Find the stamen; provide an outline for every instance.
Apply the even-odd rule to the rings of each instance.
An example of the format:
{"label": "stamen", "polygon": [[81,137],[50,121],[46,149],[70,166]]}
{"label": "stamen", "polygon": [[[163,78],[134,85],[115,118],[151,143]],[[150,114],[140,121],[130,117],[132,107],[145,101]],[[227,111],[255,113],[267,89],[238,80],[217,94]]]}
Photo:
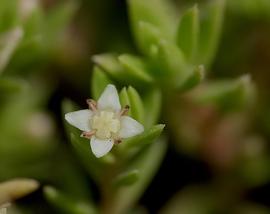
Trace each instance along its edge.
{"label": "stamen", "polygon": [[95,100],[91,99],[87,99],[86,101],[90,110],[95,111],[97,111],[97,102]]}
{"label": "stamen", "polygon": [[130,107],[131,106],[127,105],[120,111],[120,116],[123,116],[128,114]]}
{"label": "stamen", "polygon": [[80,137],[83,137],[89,139],[96,133],[96,130],[91,130],[93,131],[83,132]]}
{"label": "stamen", "polygon": [[118,145],[118,144],[122,143],[122,140],[120,139],[115,139],[114,142],[114,144]]}

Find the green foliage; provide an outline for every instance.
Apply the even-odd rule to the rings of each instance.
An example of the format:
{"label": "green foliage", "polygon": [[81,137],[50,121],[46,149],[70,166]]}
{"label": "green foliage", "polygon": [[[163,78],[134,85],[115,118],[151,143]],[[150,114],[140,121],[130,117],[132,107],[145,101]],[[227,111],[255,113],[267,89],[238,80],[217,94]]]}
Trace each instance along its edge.
{"label": "green foliage", "polygon": [[91,204],[80,199],[76,198],[75,198],[60,191],[52,187],[48,186],[44,187],[44,194],[48,201],[54,206],[57,211],[57,213],[74,214],[93,214],[97,213],[96,208]]}

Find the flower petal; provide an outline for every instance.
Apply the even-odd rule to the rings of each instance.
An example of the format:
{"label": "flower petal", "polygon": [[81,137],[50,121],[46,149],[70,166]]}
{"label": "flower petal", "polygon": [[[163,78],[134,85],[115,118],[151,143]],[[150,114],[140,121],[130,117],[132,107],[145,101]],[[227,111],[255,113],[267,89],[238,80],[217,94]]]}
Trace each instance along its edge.
{"label": "flower petal", "polygon": [[65,114],[65,118],[67,122],[74,126],[83,131],[89,131],[91,130],[90,125],[90,120],[93,113],[90,110],[86,109],[85,110],[81,110],[73,112],[72,112]]}
{"label": "flower petal", "polygon": [[119,137],[122,138],[127,138],[132,137],[141,133],[144,131],[144,127],[140,123],[128,116],[122,116],[121,119],[121,127],[119,133]]}
{"label": "flower petal", "polygon": [[118,93],[114,85],[110,84],[109,83],[101,95],[97,103],[98,103],[98,109],[103,110],[108,109],[106,110],[120,111],[121,107],[119,99]]}
{"label": "flower petal", "polygon": [[103,156],[107,154],[112,148],[114,143],[112,139],[104,140],[99,139],[94,136],[93,136],[90,141],[90,145],[93,153],[98,158]]}

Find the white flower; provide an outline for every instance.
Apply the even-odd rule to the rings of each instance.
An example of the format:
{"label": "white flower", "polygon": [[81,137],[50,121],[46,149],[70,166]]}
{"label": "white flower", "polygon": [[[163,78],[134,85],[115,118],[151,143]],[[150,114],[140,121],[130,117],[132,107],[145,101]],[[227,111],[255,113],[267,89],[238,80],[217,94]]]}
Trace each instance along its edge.
{"label": "white flower", "polygon": [[65,115],[65,119],[72,125],[83,131],[81,136],[90,139],[90,144],[92,151],[96,157],[101,157],[107,154],[112,148],[114,144],[120,143],[123,138],[127,138],[132,137],[141,133],[144,131],[144,127],[138,122],[130,117],[126,115],[129,109],[129,106],[125,106],[122,110],[121,107],[117,91],[114,85],[109,84],[107,86],[97,102],[93,100],[87,100],[88,106],[89,104],[89,109],[82,110],[68,113]]}

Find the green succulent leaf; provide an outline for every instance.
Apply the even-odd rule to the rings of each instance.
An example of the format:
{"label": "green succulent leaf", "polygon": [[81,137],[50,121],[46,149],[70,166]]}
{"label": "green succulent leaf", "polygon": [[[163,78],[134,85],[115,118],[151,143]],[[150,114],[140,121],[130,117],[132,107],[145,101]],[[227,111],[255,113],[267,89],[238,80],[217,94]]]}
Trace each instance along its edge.
{"label": "green succulent leaf", "polygon": [[128,186],[132,185],[137,182],[140,176],[140,175],[139,171],[135,169],[135,171],[133,168],[132,170],[128,170],[118,175],[115,179],[113,183],[114,183],[114,186],[120,188],[118,187]]}
{"label": "green succulent leaf", "polygon": [[146,128],[150,128],[152,126],[157,123],[160,116],[161,109],[162,105],[162,94],[159,88],[153,88],[152,90],[146,91],[148,92],[144,95],[143,100],[145,112],[147,113],[147,117],[145,117],[145,126]]}
{"label": "green succulent leaf", "polygon": [[91,204],[88,202],[80,200],[64,193],[50,186],[46,186],[43,190],[44,195],[50,204],[58,210],[58,212],[69,214],[96,214],[97,212],[96,208]]}
{"label": "green succulent leaf", "polygon": [[8,98],[11,94],[15,94],[22,91],[23,90],[27,87],[27,83],[24,81],[20,79],[11,78],[5,77],[1,77],[0,80],[0,98],[4,98],[2,97]]}
{"label": "green succulent leaf", "polygon": [[109,78],[110,77],[117,82],[121,83],[123,85],[133,85],[139,87],[143,87],[148,86],[150,82],[151,84],[153,81],[153,79],[149,74],[147,66],[140,58],[130,55],[127,54],[121,55],[118,58],[116,55],[112,54],[100,54],[102,55],[97,55],[93,57],[93,61],[108,74]]}
{"label": "green succulent leaf", "polygon": [[151,143],[160,136],[165,126],[164,124],[159,124],[153,126],[140,135],[130,138],[126,140],[121,144],[119,145],[120,149],[126,150],[129,149],[133,148],[140,149],[150,144]]}
{"label": "green succulent leaf", "polygon": [[113,82],[110,80],[102,69],[96,66],[93,69],[93,73],[91,83],[91,89],[92,95],[95,100],[99,100],[98,99],[107,85]]}
{"label": "green succulent leaf", "polygon": [[144,124],[144,117],[145,115],[143,102],[138,92],[131,86],[129,86],[127,90],[128,98],[129,96],[130,106],[130,115],[136,120],[143,124]]}
{"label": "green succulent leaf", "polygon": [[44,32],[46,35],[46,41],[50,44],[57,44],[55,43],[54,43],[58,37],[63,31],[71,19],[78,8],[78,5],[76,1],[71,0],[61,3],[60,3],[53,8],[48,14],[46,17],[44,25],[45,25]]}
{"label": "green succulent leaf", "polygon": [[0,32],[3,32],[18,25],[19,23],[18,15],[17,10],[13,9],[16,8],[17,8],[17,0],[3,0],[1,1],[0,14]]}
{"label": "green succulent leaf", "polygon": [[2,34],[0,34],[0,74],[1,74],[8,64],[11,58],[20,42],[23,37],[23,33],[24,33],[23,29],[20,27],[16,27]]}
{"label": "green succulent leaf", "polygon": [[203,65],[199,65],[201,66],[196,66],[192,71],[192,73],[184,84],[185,85],[183,85],[178,89],[182,91],[186,91],[198,85],[204,80],[205,74],[205,70]]}
{"label": "green succulent leaf", "polygon": [[10,180],[0,183],[0,206],[1,208],[1,204],[7,203],[17,199],[25,196],[33,192],[39,188],[39,184],[36,180],[23,178],[19,178],[21,179],[16,179]]}
{"label": "green succulent leaf", "polygon": [[167,88],[178,88],[182,86],[187,80],[191,73],[190,69],[187,65],[186,60],[183,53],[181,51],[177,46],[165,40],[161,40],[157,45],[157,52],[155,57],[155,61],[160,64],[162,68],[164,71],[164,75],[160,80],[161,84],[166,84]]}
{"label": "green succulent leaf", "polygon": [[161,0],[151,0],[147,1],[143,0],[128,0],[129,13],[132,27],[134,35],[140,45],[140,43],[144,36],[144,32],[140,30],[139,24],[141,21],[149,23],[157,28],[162,32],[163,32],[167,39],[171,39],[172,40],[175,33],[175,25],[176,21],[175,17],[175,12],[172,7],[167,1]]}
{"label": "green succulent leaf", "polygon": [[193,101],[199,104],[213,104],[220,108],[220,109],[228,111],[233,110],[237,110],[241,107],[245,106],[253,102],[254,94],[254,87],[248,75],[245,75],[236,80],[226,80],[209,83],[203,86],[195,92],[192,96]]}
{"label": "green succulent leaf", "polygon": [[146,84],[153,83],[154,80],[153,79],[151,75],[150,76],[148,70],[147,66],[143,60],[138,57],[126,54],[123,54],[118,57],[118,59],[119,61],[126,71],[126,75],[129,76],[135,81],[139,83],[141,82]]}
{"label": "green succulent leaf", "polygon": [[138,24],[138,29],[141,31],[140,36],[138,39],[138,46],[141,50],[143,54],[149,57],[153,57],[154,54],[155,56],[156,50],[155,45],[161,40],[159,39],[164,39],[166,38],[160,30],[156,27],[150,23],[144,21],[140,21]]}
{"label": "green succulent leaf", "polygon": [[125,213],[131,208],[141,195],[146,187],[149,183],[157,170],[165,154],[167,145],[165,138],[161,138],[150,144],[145,150],[136,160],[129,165],[129,169],[135,169],[141,172],[138,181],[132,185],[122,187],[117,189],[112,196],[112,200],[110,201],[109,208],[110,213]]}
{"label": "green succulent leaf", "polygon": [[200,32],[200,37],[198,51],[197,63],[199,64],[203,64],[207,66],[209,66],[212,62],[216,52],[218,46],[220,34],[221,34],[225,5],[225,0],[219,0],[211,2],[207,6],[203,11],[201,19]]}
{"label": "green succulent leaf", "polygon": [[[127,106],[125,105],[131,106],[129,97],[126,87],[125,87],[120,91],[119,95],[121,106]],[[130,115],[130,112],[129,113]]]}
{"label": "green succulent leaf", "polygon": [[191,62],[193,62],[196,55],[197,48],[198,44],[199,34],[200,29],[199,12],[197,5],[194,6],[194,7],[184,13],[182,17],[179,25],[178,28],[176,40],[179,47],[183,52],[185,55],[187,60]]}

